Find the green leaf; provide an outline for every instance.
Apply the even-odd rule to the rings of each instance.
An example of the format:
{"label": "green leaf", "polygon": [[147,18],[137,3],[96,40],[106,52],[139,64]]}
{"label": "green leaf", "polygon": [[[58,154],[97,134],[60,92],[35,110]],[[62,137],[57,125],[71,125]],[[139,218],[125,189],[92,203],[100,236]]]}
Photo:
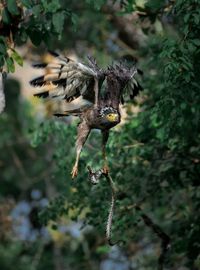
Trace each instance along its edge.
{"label": "green leaf", "polygon": [[26,31],[27,30],[23,27],[19,28],[21,29],[18,29],[17,33],[16,38],[17,43],[22,43],[26,42],[28,37]]}
{"label": "green leaf", "polygon": [[62,33],[63,28],[64,24],[65,16],[63,12],[61,12],[53,14],[52,21],[54,28],[57,33]]}
{"label": "green leaf", "polygon": [[2,41],[0,41],[0,54],[1,54],[5,55],[7,51],[7,48],[4,42]]}
{"label": "green leaf", "polygon": [[4,60],[5,61],[3,56],[1,54],[0,56],[0,66],[1,68],[4,64]]}
{"label": "green leaf", "polygon": [[76,31],[78,22],[78,16],[76,14],[72,13],[71,16],[71,20],[75,31]]}
{"label": "green leaf", "polygon": [[16,61],[18,65],[23,66],[23,60],[21,56],[15,51],[11,54],[11,57]]}
{"label": "green leaf", "polygon": [[192,43],[187,43],[188,50],[191,52],[194,52],[196,48]]}
{"label": "green leaf", "polygon": [[2,19],[5,24],[10,24],[11,22],[11,17],[9,12],[7,8],[4,8],[2,12]]}
{"label": "green leaf", "polygon": [[51,37],[49,33],[47,32],[43,34],[43,40],[46,45],[50,48],[52,44],[51,39]]}
{"label": "green leaf", "polygon": [[105,254],[109,252],[110,251],[110,247],[107,245],[102,245],[104,246],[99,246],[96,250],[97,253],[100,254]]}
{"label": "green leaf", "polygon": [[0,36],[0,42],[6,43],[6,38],[4,36]]}
{"label": "green leaf", "polygon": [[191,79],[191,75],[192,74],[189,73],[185,74],[184,78],[187,83],[189,83]]}
{"label": "green leaf", "polygon": [[7,7],[9,12],[13,15],[19,15],[19,10],[17,4],[15,0],[7,0]]}
{"label": "green leaf", "polygon": [[190,13],[187,13],[184,17],[184,22],[187,23],[189,19],[190,15]]}
{"label": "green leaf", "polygon": [[34,29],[33,30],[29,28],[29,30],[27,32],[30,38],[32,43],[36,46],[39,46],[42,40],[42,36],[41,32],[38,31]]}
{"label": "green leaf", "polygon": [[194,22],[197,24],[199,24],[200,20],[200,18],[199,14],[195,14],[193,15],[194,19]]}
{"label": "green leaf", "polygon": [[59,9],[61,8],[59,0],[55,0],[50,2],[47,0],[41,0],[41,2],[46,12],[54,13],[55,12]]}
{"label": "green leaf", "polygon": [[105,0],[97,0],[99,1],[93,0],[86,0],[86,4],[87,3],[91,5],[93,5],[96,10],[100,10],[100,9],[105,2]]}
{"label": "green leaf", "polygon": [[200,39],[195,39],[191,40],[192,43],[197,46],[200,46]]}
{"label": "green leaf", "polygon": [[153,12],[154,13],[161,9],[163,5],[163,1],[161,0],[153,0],[155,1],[150,1],[146,2],[145,7],[146,8],[150,9],[152,13]]}
{"label": "green leaf", "polygon": [[181,103],[180,107],[182,108],[180,109],[184,109],[183,110],[187,108],[187,104],[185,103]]}
{"label": "green leaf", "polygon": [[100,9],[103,5],[105,1],[103,0],[99,1],[101,0],[97,1],[94,1],[94,6],[96,10],[100,10]]}
{"label": "green leaf", "polygon": [[8,72],[9,72],[13,73],[15,70],[14,60],[10,57],[8,57],[7,59],[6,57],[6,61]]}
{"label": "green leaf", "polygon": [[33,7],[32,6],[31,0],[21,0],[21,2],[25,7],[29,8]]}
{"label": "green leaf", "polygon": [[35,5],[32,9],[33,14],[36,18],[37,17],[40,15],[42,9],[41,5]]}

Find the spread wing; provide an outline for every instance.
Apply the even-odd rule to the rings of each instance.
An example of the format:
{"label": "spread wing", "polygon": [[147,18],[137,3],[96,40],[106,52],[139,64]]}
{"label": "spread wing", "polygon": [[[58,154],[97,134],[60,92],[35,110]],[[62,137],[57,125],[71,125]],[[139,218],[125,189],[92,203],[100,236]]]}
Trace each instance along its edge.
{"label": "spread wing", "polygon": [[128,96],[130,100],[133,100],[135,96],[137,96],[142,89],[143,89],[142,87],[136,78],[137,74],[141,71],[134,67],[128,72],[126,79],[125,77],[125,87],[122,89],[121,94],[121,100],[120,100],[123,105],[123,103],[124,97]]}
{"label": "spread wing", "polygon": [[98,67],[93,59],[89,59],[89,66],[75,61],[69,58],[65,57],[53,52],[50,52],[52,60],[48,63],[41,63],[33,65],[36,68],[40,68],[44,69],[44,75],[34,79],[29,83],[33,86],[37,88],[34,96],[45,98],[49,98],[58,100],[62,100],[67,112],[67,103],[70,103],[76,99],[85,101],[79,105],[89,103],[94,104],[94,78],[98,76],[100,71]]}
{"label": "spread wing", "polygon": [[107,76],[106,98],[110,104],[107,104],[117,109],[118,108],[120,103],[123,104],[125,99],[127,99],[127,97],[131,100],[133,100],[136,95],[138,95],[139,91],[143,89],[142,88],[138,81],[137,82],[136,77],[137,73],[140,73],[140,70],[139,70],[134,66],[131,68],[127,66],[123,63],[121,63],[114,66],[109,67],[106,72]]}

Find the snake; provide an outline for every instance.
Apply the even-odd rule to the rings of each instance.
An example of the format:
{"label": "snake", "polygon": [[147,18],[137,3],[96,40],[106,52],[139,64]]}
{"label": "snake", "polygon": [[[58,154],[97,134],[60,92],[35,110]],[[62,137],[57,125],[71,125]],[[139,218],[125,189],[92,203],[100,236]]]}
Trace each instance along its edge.
{"label": "snake", "polygon": [[102,168],[96,171],[93,171],[90,166],[88,166],[89,176],[89,180],[91,184],[95,185],[99,183],[102,176],[104,176],[109,184],[111,191],[111,200],[109,209],[108,214],[106,225],[106,230],[105,228],[106,234],[106,238],[108,242],[109,245],[112,246],[118,244],[120,243],[118,242],[124,242],[120,240],[119,240],[115,242],[112,241],[112,233],[111,235],[112,229],[112,225],[114,210],[116,198],[116,192],[114,183],[109,173],[105,173]]}

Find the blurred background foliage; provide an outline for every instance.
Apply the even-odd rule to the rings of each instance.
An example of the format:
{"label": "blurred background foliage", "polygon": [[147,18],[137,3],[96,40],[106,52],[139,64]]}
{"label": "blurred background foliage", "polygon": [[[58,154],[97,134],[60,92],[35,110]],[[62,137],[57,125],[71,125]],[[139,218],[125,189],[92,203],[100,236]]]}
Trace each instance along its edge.
{"label": "blurred background foliage", "polygon": [[[104,270],[131,269],[150,270],[157,269],[157,262],[160,252],[160,239],[147,227],[134,207],[134,203],[140,203],[140,207],[171,237],[171,243],[164,269],[185,270],[189,269],[194,270],[200,269],[200,191],[199,187],[200,165],[200,127],[199,123],[200,111],[199,77],[200,71],[200,0],[128,0],[121,1],[91,0],[80,1],[56,0],[8,0],[0,2],[0,70],[9,73],[5,84],[6,107],[0,118],[0,268],[6,270],[34,270],[97,269]],[[79,177],[73,183],[70,178],[70,172],[74,159],[74,149],[77,120],[68,119],[60,120],[51,116],[52,106],[31,98],[31,89],[22,83],[23,79],[28,81],[27,74],[32,77],[31,61],[43,58],[47,48],[60,50],[68,55],[72,54],[84,60],[88,54],[94,55],[101,66],[109,65],[113,60],[123,56],[135,58],[144,73],[141,79],[144,90],[134,103],[123,108],[123,120],[121,125],[112,130],[108,147],[109,163],[118,194],[113,227],[113,239],[124,239],[127,243],[120,247],[108,247],[105,238],[105,225],[111,192],[104,180],[98,186],[92,187],[88,181],[86,166],[90,165],[97,169],[101,167],[100,134],[94,130],[82,154]],[[24,68],[18,69],[17,64],[22,66],[24,61]]]}

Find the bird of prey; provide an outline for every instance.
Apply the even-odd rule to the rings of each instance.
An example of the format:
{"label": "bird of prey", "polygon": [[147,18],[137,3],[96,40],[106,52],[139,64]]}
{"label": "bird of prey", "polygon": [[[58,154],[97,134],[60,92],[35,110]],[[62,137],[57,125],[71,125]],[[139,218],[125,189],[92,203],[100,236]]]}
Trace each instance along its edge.
{"label": "bird of prey", "polygon": [[102,150],[104,162],[103,170],[106,174],[108,171],[108,167],[106,155],[106,145],[109,135],[109,130],[120,122],[121,115],[120,117],[119,105],[124,103],[125,95],[132,99],[135,97],[142,88],[134,76],[138,73],[138,69],[134,66],[130,67],[124,62],[119,62],[110,66],[104,70],[98,67],[96,61],[92,57],[88,57],[88,64],[83,64],[72,60],[67,57],[58,54],[54,52],[50,52],[52,56],[52,61],[49,63],[40,63],[33,65],[36,68],[41,68],[45,69],[44,75],[36,78],[29,83],[37,89],[33,96],[41,97],[46,99],[61,100],[62,106],[62,111],[56,113],[55,116],[65,116],[74,115],[80,117],[80,122],[78,126],[78,133],[76,143],[76,160],[71,173],[73,179],[78,173],[78,167],[81,151],[90,133],[91,129],[99,129],[102,133]]}

